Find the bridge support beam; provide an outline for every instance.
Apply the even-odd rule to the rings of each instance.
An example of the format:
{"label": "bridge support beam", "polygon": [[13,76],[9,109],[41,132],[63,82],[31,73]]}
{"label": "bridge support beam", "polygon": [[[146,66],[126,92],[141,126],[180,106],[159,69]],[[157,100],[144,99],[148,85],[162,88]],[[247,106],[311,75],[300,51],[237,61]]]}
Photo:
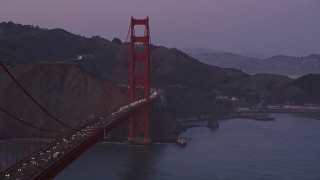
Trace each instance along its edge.
{"label": "bridge support beam", "polygon": [[[131,29],[130,54],[130,85],[129,89],[130,93],[129,101],[132,102],[144,98],[149,100],[149,61],[150,57],[149,48],[150,43],[149,30],[149,18],[143,19],[134,19],[132,16],[131,20],[130,31]],[[143,144],[147,144],[151,143],[151,140],[149,132],[149,112],[148,107],[144,107],[142,113],[132,117],[130,119],[129,135],[128,140],[131,143]],[[135,25],[144,26],[144,36],[135,36]]]}

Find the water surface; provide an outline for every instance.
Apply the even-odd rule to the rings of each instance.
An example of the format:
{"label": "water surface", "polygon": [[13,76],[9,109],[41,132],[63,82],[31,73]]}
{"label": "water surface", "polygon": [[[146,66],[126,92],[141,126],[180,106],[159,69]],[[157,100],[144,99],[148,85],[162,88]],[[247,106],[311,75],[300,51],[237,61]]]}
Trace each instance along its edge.
{"label": "water surface", "polygon": [[241,119],[237,119],[220,121],[220,128],[216,130],[211,130],[205,127],[199,127],[188,129],[189,130],[181,135],[190,139],[186,148],[170,144],[159,144],[143,146],[131,146],[116,144],[101,143],[96,145],[78,159],[60,174],[55,179],[113,179],[130,180],[134,179],[153,180],[176,180],[239,179],[263,179],[267,180],[272,179],[320,179],[320,121],[312,118],[290,114],[274,114],[276,120],[267,122]]}

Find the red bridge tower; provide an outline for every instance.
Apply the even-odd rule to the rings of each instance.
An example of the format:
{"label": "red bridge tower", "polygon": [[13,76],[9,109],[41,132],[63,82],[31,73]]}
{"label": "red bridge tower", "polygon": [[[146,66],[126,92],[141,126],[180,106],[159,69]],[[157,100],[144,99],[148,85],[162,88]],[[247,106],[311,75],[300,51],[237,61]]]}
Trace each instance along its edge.
{"label": "red bridge tower", "polygon": [[[149,35],[149,18],[143,19],[134,19],[132,16],[130,28],[131,29],[130,56],[130,98],[130,102],[143,98],[149,101],[149,61],[150,57],[149,48],[149,44],[150,40]],[[142,110],[142,114],[139,114],[130,118],[130,123],[129,136],[128,138],[129,142],[141,144],[147,144],[151,142],[149,131],[149,111],[147,106]],[[135,36],[135,25],[144,26],[144,36]]]}

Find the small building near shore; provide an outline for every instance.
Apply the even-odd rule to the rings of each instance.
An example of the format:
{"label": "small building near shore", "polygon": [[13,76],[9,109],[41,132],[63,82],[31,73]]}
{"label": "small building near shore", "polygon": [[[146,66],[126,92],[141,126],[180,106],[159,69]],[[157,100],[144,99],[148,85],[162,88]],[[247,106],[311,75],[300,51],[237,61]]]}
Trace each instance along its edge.
{"label": "small building near shore", "polygon": [[250,111],[250,108],[248,107],[237,107],[236,111],[241,112],[246,112]]}

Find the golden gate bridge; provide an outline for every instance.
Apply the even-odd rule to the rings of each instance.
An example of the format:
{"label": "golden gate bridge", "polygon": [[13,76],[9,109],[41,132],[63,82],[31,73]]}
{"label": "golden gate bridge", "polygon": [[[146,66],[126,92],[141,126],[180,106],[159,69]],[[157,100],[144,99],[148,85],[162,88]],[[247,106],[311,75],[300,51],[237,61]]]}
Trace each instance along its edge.
{"label": "golden gate bridge", "polygon": [[[54,121],[60,124],[63,128],[60,130],[40,127],[24,120],[16,116],[4,108],[0,107],[0,110],[10,118],[10,120],[15,121],[29,128],[39,132],[39,140],[41,136],[48,137],[48,134],[54,137],[45,141],[42,140],[38,148],[34,148],[33,151],[27,154],[22,157],[18,158],[17,149],[14,145],[15,132],[14,129],[7,128],[7,135],[4,140],[11,144],[11,148],[7,148],[5,154],[5,158],[0,160],[0,179],[52,179],[60,172],[96,143],[104,139],[104,136],[109,133],[123,123],[129,120],[129,134],[128,139],[129,143],[147,144],[151,143],[151,139],[149,131],[149,114],[148,107],[153,103],[158,100],[162,93],[159,89],[150,89],[149,71],[150,51],[150,41],[149,18],[143,19],[134,19],[132,16],[130,27],[130,62],[129,99],[127,104],[122,106],[115,110],[104,108],[91,117],[90,120],[80,124],[76,127],[72,127],[62,121],[51,113],[38,102],[19,82],[10,72],[5,65],[0,62],[2,67],[5,72],[31,101],[40,109]],[[144,26],[144,36],[137,36],[135,33],[135,26]]]}

